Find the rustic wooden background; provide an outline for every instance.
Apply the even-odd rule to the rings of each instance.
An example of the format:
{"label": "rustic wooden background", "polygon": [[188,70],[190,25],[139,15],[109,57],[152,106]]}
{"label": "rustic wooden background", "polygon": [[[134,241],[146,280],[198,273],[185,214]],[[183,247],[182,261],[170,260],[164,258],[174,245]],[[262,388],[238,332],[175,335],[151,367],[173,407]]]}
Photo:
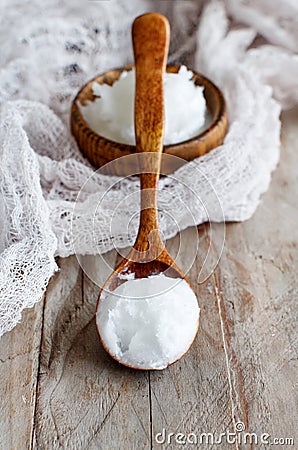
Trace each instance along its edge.
{"label": "rustic wooden background", "polygon": [[[4,450],[43,449],[157,449],[163,446],[155,442],[155,435],[164,428],[170,433],[224,432],[228,427],[232,432],[237,421],[243,422],[246,430],[259,434],[267,432],[273,437],[295,437],[297,425],[297,407],[295,403],[297,329],[294,319],[297,298],[298,240],[297,208],[298,190],[298,111],[284,114],[283,122],[281,162],[273,177],[272,183],[253,218],[245,223],[228,224],[224,252],[215,272],[204,285],[198,286],[196,280],[201,263],[199,254],[189,274],[201,306],[201,324],[197,338],[191,350],[181,361],[161,372],[146,372],[129,370],[118,365],[106,355],[99,343],[93,318],[98,289],[83,273],[75,257],[57,261],[61,269],[53,278],[43,300],[32,309],[24,311],[22,323],[0,340],[0,448]],[[85,256],[85,261],[102,280],[109,274],[97,258]],[[200,249],[208,246],[210,230],[204,225],[199,227]],[[210,445],[203,448],[269,448],[265,446],[222,445],[218,447]],[[110,252],[107,257],[111,265],[116,265],[118,258],[116,252]],[[168,249],[174,251],[177,245],[177,237],[167,243]],[[212,247],[213,257],[217,256],[216,231]],[[183,236],[192,246],[190,230],[186,230]],[[180,256],[182,269],[187,252],[187,245]],[[294,448],[294,446],[277,445],[271,448]],[[167,448],[182,448],[173,442]],[[221,231],[219,224],[215,229]]]}

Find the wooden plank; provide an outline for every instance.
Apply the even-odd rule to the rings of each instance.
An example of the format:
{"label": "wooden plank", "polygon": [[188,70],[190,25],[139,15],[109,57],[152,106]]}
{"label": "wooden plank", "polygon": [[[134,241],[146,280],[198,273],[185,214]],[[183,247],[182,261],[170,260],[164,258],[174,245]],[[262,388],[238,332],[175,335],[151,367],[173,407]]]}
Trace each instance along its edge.
{"label": "wooden plank", "polygon": [[[46,297],[41,355],[41,368],[36,413],[36,448],[69,448],[82,449],[119,448],[119,444],[133,448],[144,448],[150,440],[148,379],[146,373],[125,369],[114,362],[105,352],[100,345],[95,326],[94,315],[99,288],[83,275],[75,256],[61,262],[61,271],[51,284]],[[89,262],[95,271],[97,258],[86,257]],[[102,262],[96,266],[100,273]],[[115,261],[115,253],[110,254]]]}
{"label": "wooden plank", "polygon": [[34,415],[37,378],[42,321],[43,301],[32,308],[24,311],[22,317],[22,322],[19,324],[10,332],[1,337],[0,346],[0,448],[4,450],[10,450],[27,449],[31,448]]}
{"label": "wooden plank", "polygon": [[[190,351],[178,362],[161,373],[150,373],[152,405],[152,426],[153,448],[159,449],[163,440],[166,448],[181,448],[181,444],[175,443],[175,437],[179,432],[187,435],[191,433],[198,435],[203,432],[216,433],[222,432],[231,425],[231,407],[227,375],[226,358],[223,346],[221,325],[218,313],[218,307],[211,279],[203,285],[197,285],[197,278],[202,266],[209,244],[209,231],[207,226],[200,226],[199,231],[200,246],[196,260],[188,276],[197,295],[201,310],[200,326],[198,335]],[[184,243],[182,251],[187,253],[193,244],[193,230],[189,229],[183,232]],[[185,270],[188,266],[182,262],[187,260],[187,255],[180,254],[179,261],[181,268]],[[168,248],[171,253],[175,252],[171,247],[177,246],[177,238],[174,238]],[[157,433],[164,433],[166,438]],[[187,244],[187,234],[190,239]],[[170,432],[176,435],[171,437]]]}
{"label": "wooden plank", "polygon": [[[177,364],[161,374],[151,374],[153,437],[164,428],[168,439],[170,433],[193,433],[197,436],[204,431],[218,435],[227,428],[233,433],[241,420],[247,432],[255,433],[260,437],[262,433],[268,433],[273,438],[295,438],[297,420],[294,390],[297,373],[294,369],[297,353],[297,335],[294,318],[297,295],[297,275],[298,257],[297,253],[298,231],[296,226],[298,185],[296,170],[298,163],[298,135],[297,120],[288,114],[284,134],[284,141],[281,164],[274,176],[270,190],[264,197],[258,210],[251,220],[242,224],[228,224],[224,254],[214,274],[207,284],[196,289],[202,310],[201,324],[198,336],[189,354]],[[210,261],[215,260],[219,252],[218,243],[221,230],[215,228],[213,254]],[[194,287],[200,263],[198,258],[189,276]],[[180,448],[172,435],[169,448]],[[248,445],[235,444],[235,448],[255,448],[248,441]],[[161,445],[153,442],[154,448]]]}
{"label": "wooden plank", "polygon": [[229,371],[232,384],[232,400],[234,407],[234,421],[240,420],[245,424],[246,430],[257,434],[268,433],[274,438],[295,437],[297,426],[297,404],[294,391],[297,377],[295,366],[297,359],[297,341],[296,302],[298,295],[297,278],[298,256],[297,202],[298,190],[297,170],[298,162],[298,138],[297,117],[289,114],[283,132],[283,145],[280,165],[274,175],[270,190],[265,195],[253,219],[243,224],[228,225],[225,251],[215,276],[214,281],[220,306]]}
{"label": "wooden plank", "polygon": [[[148,376],[146,372],[136,371],[131,370],[119,365],[107,355],[100,346],[100,354],[102,361],[106,361],[106,377],[109,384],[109,388],[117,398],[117,402],[100,428],[97,434],[87,448],[91,450],[96,450],[100,448],[107,449],[107,448],[116,449],[123,448],[140,449],[149,447],[150,439],[150,417],[149,394]],[[104,282],[110,273],[115,267],[119,258],[116,252],[109,252],[108,256],[104,258],[107,263],[104,273],[102,270],[103,264],[102,260],[98,263],[98,258],[87,257],[88,261],[92,266],[95,271],[93,278]],[[85,278],[84,283],[84,290],[85,296],[94,299],[93,305],[97,300],[99,291],[99,287]]]}

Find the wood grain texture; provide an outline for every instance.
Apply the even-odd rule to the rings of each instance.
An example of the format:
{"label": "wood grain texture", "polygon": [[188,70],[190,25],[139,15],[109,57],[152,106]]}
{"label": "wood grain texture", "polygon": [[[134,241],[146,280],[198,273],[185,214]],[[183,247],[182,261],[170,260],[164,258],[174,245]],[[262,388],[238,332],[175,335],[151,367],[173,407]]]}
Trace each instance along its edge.
{"label": "wood grain texture", "polygon": [[[138,448],[144,447],[149,441],[148,389],[147,374],[138,375],[129,369],[125,370],[108,357],[100,345],[94,321],[95,306],[99,288],[84,277],[75,257],[61,262],[61,271],[54,281],[46,298],[44,321],[44,329],[41,350],[41,368],[36,413],[36,447],[47,449],[70,448],[103,449],[109,439],[109,448],[119,448],[119,442],[128,438]],[[120,420],[123,425],[122,431],[117,429]],[[110,439],[115,435],[118,439]],[[96,261],[92,258],[95,265]]]}
{"label": "wood grain texture", "polygon": [[235,421],[240,420],[245,424],[247,430],[258,432],[267,432],[273,436],[295,436],[295,424],[297,424],[297,397],[295,391],[297,376],[297,323],[296,319],[298,290],[297,276],[298,260],[297,246],[298,242],[297,219],[297,204],[294,200],[298,196],[297,169],[297,127],[293,127],[298,117],[292,114],[292,127],[288,127],[283,134],[283,145],[280,166],[274,175],[270,190],[264,195],[262,202],[253,219],[243,224],[233,224],[228,227],[224,254],[214,277],[214,284],[219,305],[231,382],[231,399],[233,403]]}
{"label": "wood grain texture", "polygon": [[[298,241],[297,218],[298,112],[285,115],[281,162],[273,177],[270,189],[262,198],[260,206],[252,219],[242,224],[228,224],[225,248],[220,263],[212,277],[202,286],[196,284],[204,248],[209,245],[210,233],[207,226],[198,227],[201,251],[188,275],[198,295],[202,312],[199,334],[190,352],[180,362],[159,373],[136,372],[119,366],[105,354],[98,341],[93,316],[99,288],[84,275],[74,257],[59,261],[61,269],[51,282],[44,302],[24,313],[24,321],[10,333],[1,338],[0,385],[1,396],[0,435],[0,450],[47,449],[155,449],[167,447],[155,442],[155,434],[166,428],[167,432],[223,432],[227,427],[232,431],[236,421],[241,420],[249,431],[257,433],[267,432],[273,437],[296,437],[297,411],[294,389],[297,384],[297,329],[295,319],[297,292]],[[118,262],[116,252],[107,254],[110,270],[94,257],[84,257],[83,262],[93,269],[93,278],[105,279]],[[185,240],[178,262],[182,269],[187,268],[189,248],[194,243],[190,229],[182,233]],[[204,446],[209,449],[269,449],[267,445],[257,446],[253,445]],[[179,240],[175,238],[167,242],[167,248],[174,256],[179,246]],[[216,238],[211,247],[215,258],[218,251]],[[167,448],[176,449],[183,447],[173,442]],[[271,448],[295,448],[295,446],[276,445]]]}
{"label": "wood grain texture", "polygon": [[[152,406],[152,426],[153,448],[158,448],[162,446],[155,441],[155,436],[164,428],[167,432],[167,436],[171,433],[192,433],[224,431],[227,427],[231,426],[231,418],[232,412],[227,379],[226,359],[223,344],[221,326],[217,303],[214,293],[214,287],[211,279],[203,285],[197,284],[197,276],[203,264],[203,256],[209,246],[209,238],[208,227],[202,225],[199,229],[199,253],[190,271],[187,275],[191,282],[199,301],[201,312],[200,326],[198,334],[190,350],[182,359],[162,373],[150,373]],[[193,245],[193,234],[190,229],[183,232],[185,250]],[[174,253],[176,239],[172,239],[167,245],[169,251]],[[173,437],[165,448],[181,448],[181,444],[176,446]],[[180,255],[179,262],[183,270],[187,269],[187,264],[183,265],[184,255]],[[187,243],[187,235],[189,235],[189,239]]]}
{"label": "wood grain texture", "polygon": [[[147,252],[149,248],[149,237],[150,233],[153,240],[151,247],[163,248],[158,229],[157,192],[161,166],[161,156],[163,148],[164,126],[164,89],[163,84],[169,46],[170,34],[169,23],[164,16],[153,13],[148,13],[135,19],[132,29],[133,44],[136,76],[135,111],[134,124],[135,122],[136,150],[140,155],[141,166],[140,171],[141,185],[140,222],[138,234],[134,248],[140,252]],[[154,254],[149,254],[146,258],[156,259]]]}
{"label": "wood grain texture", "polygon": [[36,391],[39,369],[39,363],[40,345],[43,320],[43,301],[31,309],[25,310],[22,317],[22,322],[13,330],[2,337],[0,341],[0,449],[3,450],[31,448],[33,440],[34,421],[36,402]]}

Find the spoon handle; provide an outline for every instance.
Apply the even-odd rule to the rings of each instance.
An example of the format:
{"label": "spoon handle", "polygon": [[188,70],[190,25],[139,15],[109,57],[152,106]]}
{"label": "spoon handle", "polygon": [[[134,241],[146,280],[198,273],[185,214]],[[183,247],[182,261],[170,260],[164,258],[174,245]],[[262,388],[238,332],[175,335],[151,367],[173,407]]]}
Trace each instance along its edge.
{"label": "spoon handle", "polygon": [[149,234],[153,245],[160,247],[161,241],[158,229],[157,196],[157,191],[163,145],[164,127],[164,104],[163,81],[165,71],[169,45],[170,29],[168,21],[164,16],[156,13],[149,13],[136,18],[133,24],[132,34],[136,73],[135,118],[135,131],[137,151],[142,154],[139,159],[139,165],[141,172],[141,211],[139,233],[134,248],[140,251],[148,251],[149,243]]}

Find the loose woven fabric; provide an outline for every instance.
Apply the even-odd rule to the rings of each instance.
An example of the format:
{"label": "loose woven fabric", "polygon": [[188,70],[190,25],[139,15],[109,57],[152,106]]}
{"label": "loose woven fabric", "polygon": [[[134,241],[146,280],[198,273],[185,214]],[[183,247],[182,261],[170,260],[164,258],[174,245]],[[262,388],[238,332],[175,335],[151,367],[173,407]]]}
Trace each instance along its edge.
{"label": "loose woven fabric", "polygon": [[[56,268],[55,256],[67,256],[73,253],[94,254],[130,245],[136,233],[137,220],[132,220],[129,230],[126,226],[137,208],[133,193],[140,189],[136,179],[115,180],[98,173],[83,159],[69,130],[69,111],[71,102],[78,89],[97,73],[132,62],[130,29],[133,17],[148,10],[159,10],[167,14],[172,24],[171,62],[186,63],[211,79],[222,89],[227,101],[230,125],[224,144],[206,155],[182,167],[170,178],[162,178],[159,188],[160,225],[165,239],[195,223],[226,220],[241,221],[250,218],[259,203],[261,194],[268,188],[271,174],[279,160],[280,109],[294,106],[298,99],[298,60],[296,55],[298,38],[298,2],[285,0],[276,8],[270,0],[233,0],[205,2],[194,1],[168,2],[114,0],[104,1],[2,0],[0,69],[0,222],[0,334],[12,329],[21,318],[21,311],[39,301]],[[198,201],[189,192],[189,185]],[[187,208],[192,210],[192,215],[186,213]],[[217,196],[211,194],[210,185]]]}

